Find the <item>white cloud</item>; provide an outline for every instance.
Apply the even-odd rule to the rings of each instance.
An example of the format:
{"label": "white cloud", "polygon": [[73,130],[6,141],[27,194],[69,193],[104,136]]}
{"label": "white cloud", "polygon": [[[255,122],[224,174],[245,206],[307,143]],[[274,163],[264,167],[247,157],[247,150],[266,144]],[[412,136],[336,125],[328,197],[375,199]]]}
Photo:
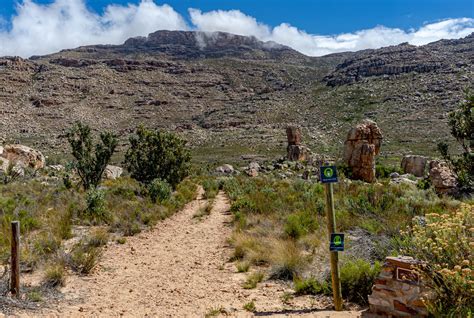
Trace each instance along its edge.
{"label": "white cloud", "polygon": [[424,25],[418,29],[406,31],[400,29],[381,26],[355,32],[336,35],[320,35],[310,34],[287,23],[283,23],[275,27],[269,26],[238,10],[203,12],[197,9],[189,9],[191,26],[187,25],[186,20],[169,5],[158,5],[152,0],[142,0],[138,5],[109,5],[101,15],[89,10],[82,0],[56,0],[49,4],[38,4],[31,0],[23,0],[17,7],[16,15],[9,21],[11,26],[7,31],[5,22],[0,19],[0,56],[7,55],[31,56],[52,53],[63,49],[92,44],[121,44],[129,37],[146,35],[157,30],[179,30],[222,31],[242,35],[253,36],[264,41],[274,41],[291,47],[307,55],[316,56],[338,52],[375,48],[407,42],[416,45],[421,45],[444,38],[448,39],[464,37],[474,32],[474,19],[470,18],[449,19]]}
{"label": "white cloud", "polygon": [[39,5],[31,0],[26,0],[17,6],[17,14],[11,19],[11,30],[0,29],[0,56],[7,55],[13,55],[26,56],[52,53],[63,49],[92,44],[120,44],[130,37],[140,35],[146,35],[159,29],[176,30],[183,30],[188,28],[183,18],[171,7],[167,5],[158,6],[151,0],[143,0],[137,5],[120,6],[116,5],[109,5],[102,16],[88,10],[83,0],[57,0],[50,4]]}
{"label": "white cloud", "polygon": [[388,28],[380,25],[374,28],[355,32],[331,36],[314,35],[298,29],[290,24],[283,23],[273,28],[259,22],[254,18],[236,10],[228,11],[212,11],[203,13],[195,9],[189,9],[191,20],[197,29],[205,31],[224,31],[244,35],[252,35],[262,40],[267,41],[271,40],[291,47],[307,55],[318,56],[336,52],[351,51],[394,45],[404,42],[408,42],[415,45],[420,45],[441,39],[448,39],[464,37],[474,32],[474,19],[470,18],[449,19],[435,23],[427,24],[416,30],[405,31],[397,28]]}

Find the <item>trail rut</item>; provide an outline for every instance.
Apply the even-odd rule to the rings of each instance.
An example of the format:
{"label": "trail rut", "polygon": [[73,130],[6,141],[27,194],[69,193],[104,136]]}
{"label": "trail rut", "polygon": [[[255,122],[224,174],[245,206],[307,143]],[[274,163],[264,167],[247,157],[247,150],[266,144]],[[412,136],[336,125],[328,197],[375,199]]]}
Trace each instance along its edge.
{"label": "trail rut", "polygon": [[100,265],[92,275],[83,277],[71,275],[68,279],[66,287],[60,289],[65,298],[57,303],[33,312],[21,312],[18,316],[31,317],[170,317],[203,317],[212,312],[221,311],[222,315],[241,317],[248,317],[254,315],[242,309],[244,304],[254,301],[258,311],[256,315],[324,317],[357,317],[359,313],[353,312],[337,313],[323,310],[329,306],[314,299],[303,299],[292,306],[284,305],[280,298],[288,288],[276,282],[263,282],[259,288],[252,290],[243,290],[242,285],[247,274],[237,272],[234,264],[229,261],[232,251],[228,243],[232,231],[229,202],[221,191],[215,199],[210,215],[198,219],[193,216],[208,202],[202,199],[202,189],[200,189],[198,198],[186,205],[182,211],[161,222],[152,230],[127,239],[125,244],[110,243],[105,249]]}

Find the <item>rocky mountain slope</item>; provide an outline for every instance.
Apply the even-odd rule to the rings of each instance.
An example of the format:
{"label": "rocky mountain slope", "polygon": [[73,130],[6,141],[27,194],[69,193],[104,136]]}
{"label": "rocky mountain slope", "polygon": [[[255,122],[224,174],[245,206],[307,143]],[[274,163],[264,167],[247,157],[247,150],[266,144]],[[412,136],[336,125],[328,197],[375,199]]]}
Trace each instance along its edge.
{"label": "rocky mountain slope", "polygon": [[252,38],[221,33],[158,31],[145,38],[128,39],[123,45],[97,45],[62,51],[55,54],[24,59],[13,57],[0,57],[0,140],[17,141],[45,150],[52,158],[66,147],[65,131],[76,120],[86,121],[95,129],[115,130],[125,144],[127,135],[138,124],[177,131],[185,136],[193,147],[196,158],[203,160],[236,160],[242,155],[272,156],[283,152],[286,145],[284,128],[289,122],[302,125],[306,143],[316,152],[340,153],[344,138],[350,126],[365,117],[376,120],[386,137],[381,154],[387,160],[408,152],[427,154],[433,153],[437,141],[450,138],[445,115],[456,106],[465,88],[473,87],[474,35],[458,40],[444,40],[418,47],[405,44],[381,49],[331,55],[315,58],[305,56],[285,46]]}

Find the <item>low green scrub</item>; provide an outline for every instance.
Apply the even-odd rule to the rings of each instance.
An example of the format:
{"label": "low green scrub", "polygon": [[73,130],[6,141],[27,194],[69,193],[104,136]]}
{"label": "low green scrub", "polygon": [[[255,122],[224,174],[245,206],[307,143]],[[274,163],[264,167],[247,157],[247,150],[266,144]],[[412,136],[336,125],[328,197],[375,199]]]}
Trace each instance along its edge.
{"label": "low green scrub", "polygon": [[331,291],[330,285],[326,282],[320,282],[312,277],[307,279],[294,279],[294,289],[296,295],[316,295],[321,294],[330,295]]}
{"label": "low green scrub", "polygon": [[246,289],[253,289],[257,287],[257,284],[263,281],[264,275],[262,272],[257,272],[250,274],[247,278],[247,279],[243,285],[243,288]]}
{"label": "low green scrub", "polygon": [[381,270],[381,264],[377,262],[373,265],[366,261],[361,259],[357,259],[359,260],[347,262],[341,266],[340,270],[341,288],[343,297],[350,301],[364,305],[368,304],[368,300],[367,298],[371,293],[372,286],[376,278],[379,274]]}

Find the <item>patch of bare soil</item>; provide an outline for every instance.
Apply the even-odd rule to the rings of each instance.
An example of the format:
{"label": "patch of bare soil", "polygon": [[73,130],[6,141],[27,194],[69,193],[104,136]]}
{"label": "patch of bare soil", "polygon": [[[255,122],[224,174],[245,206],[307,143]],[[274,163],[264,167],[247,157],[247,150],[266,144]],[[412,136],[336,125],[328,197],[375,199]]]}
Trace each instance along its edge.
{"label": "patch of bare soil", "polygon": [[[229,261],[232,251],[227,241],[232,233],[231,219],[228,201],[222,191],[216,198],[210,215],[198,219],[193,217],[199,209],[208,203],[202,199],[202,188],[198,198],[191,202],[180,212],[158,224],[153,230],[128,238],[125,244],[110,243],[105,249],[100,265],[93,274],[83,277],[73,275],[68,277],[66,287],[61,289],[62,299],[36,310],[22,310],[16,314],[21,317],[184,317],[204,317],[212,314],[238,317],[263,316],[348,317],[357,317],[361,314],[355,311],[338,313],[330,311],[331,305],[328,299],[323,297],[304,297],[282,300],[285,293],[291,291],[290,287],[279,282],[267,281],[260,283],[256,289],[248,290],[241,288],[248,274],[237,272],[235,264]],[[256,308],[255,314],[245,311],[243,307],[253,301]]]}

